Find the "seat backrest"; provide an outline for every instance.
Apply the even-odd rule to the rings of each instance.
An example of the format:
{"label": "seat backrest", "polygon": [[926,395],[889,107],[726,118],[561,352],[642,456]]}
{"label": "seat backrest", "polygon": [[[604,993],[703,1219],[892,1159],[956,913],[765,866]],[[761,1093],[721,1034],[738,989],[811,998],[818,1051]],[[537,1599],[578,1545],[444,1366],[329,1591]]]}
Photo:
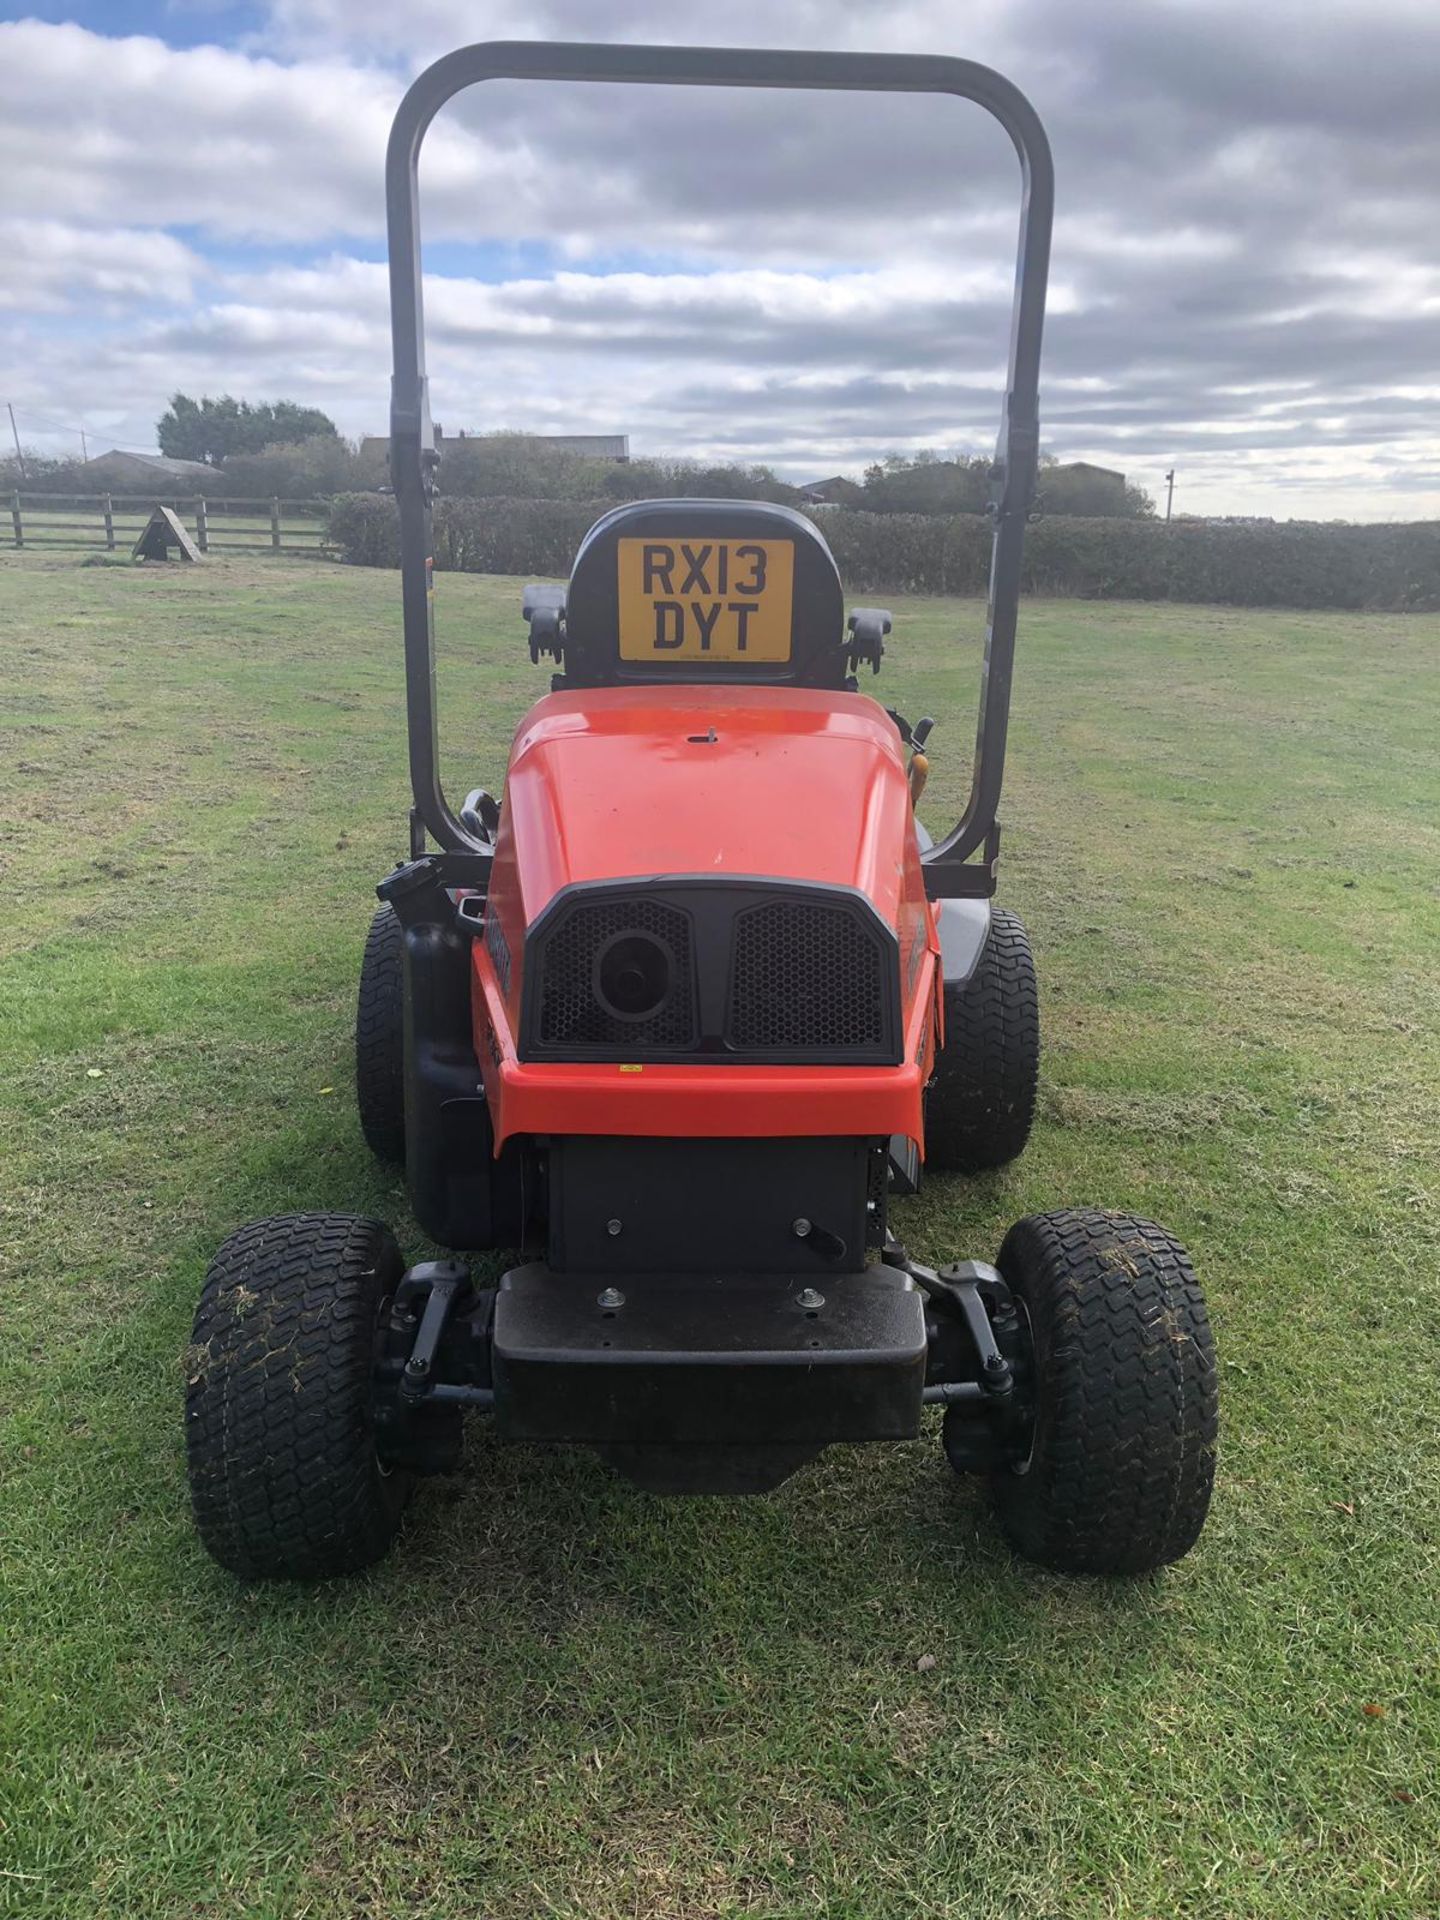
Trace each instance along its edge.
{"label": "seat backrest", "polygon": [[766,503],[705,499],[665,499],[623,504],[601,518],[587,533],[574,562],[563,614],[563,676],[566,685],[760,682],[842,688],[846,681],[847,655],[841,583],[829,547],[812,523],[790,508]]}

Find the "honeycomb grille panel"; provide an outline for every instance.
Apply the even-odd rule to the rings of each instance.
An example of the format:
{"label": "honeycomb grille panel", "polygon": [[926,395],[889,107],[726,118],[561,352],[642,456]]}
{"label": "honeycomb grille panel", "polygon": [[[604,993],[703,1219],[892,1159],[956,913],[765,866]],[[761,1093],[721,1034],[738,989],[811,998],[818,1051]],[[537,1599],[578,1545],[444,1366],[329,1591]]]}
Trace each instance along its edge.
{"label": "honeycomb grille panel", "polygon": [[[543,1047],[602,1046],[629,1050],[689,1048],[696,1040],[695,992],[689,915],[658,900],[628,898],[578,904],[546,938],[539,961],[540,991],[537,1037]],[[668,945],[675,965],[670,996],[654,1014],[642,1020],[624,1020],[609,1013],[594,994],[593,969],[597,953],[614,935],[634,931],[650,934]]]}
{"label": "honeycomb grille panel", "polygon": [[736,923],[728,1037],[732,1048],[748,1052],[882,1049],[886,1042],[886,987],[881,949],[852,912],[831,904],[786,899],[751,908],[739,915]]}

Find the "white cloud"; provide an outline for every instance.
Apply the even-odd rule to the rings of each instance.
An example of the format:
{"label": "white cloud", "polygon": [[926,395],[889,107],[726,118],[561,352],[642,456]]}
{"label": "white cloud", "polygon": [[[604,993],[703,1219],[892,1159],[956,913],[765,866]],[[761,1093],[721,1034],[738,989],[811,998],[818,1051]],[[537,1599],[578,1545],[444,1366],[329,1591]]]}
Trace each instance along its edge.
{"label": "white cloud", "polygon": [[9,204],[72,220],[132,219],[142,207],[156,224],[194,226],[214,234],[306,240],[326,231],[375,233],[382,217],[381,156],[400,85],[394,78],[331,60],[291,67],[211,46],[179,51],[151,38],[110,39],[73,25],[0,22],[0,171]]}
{"label": "white cloud", "polygon": [[144,302],[189,300],[202,262],[191,249],[170,234],[151,228],[93,228],[57,220],[0,216],[0,257],[6,264],[0,283],[0,307],[32,312],[63,311],[99,303],[109,312]]}
{"label": "white cloud", "polygon": [[835,0],[687,0],[683,9],[668,0],[544,0],[491,0],[481,15],[468,0],[412,0],[401,10],[386,0],[270,0],[269,31],[280,45],[304,54],[344,47],[386,52],[420,64],[473,40],[535,39],[594,40],[734,46],[862,47],[874,50],[943,51],[987,60],[1005,37],[1006,0],[963,19],[963,47],[957,44],[957,18],[951,1]]}

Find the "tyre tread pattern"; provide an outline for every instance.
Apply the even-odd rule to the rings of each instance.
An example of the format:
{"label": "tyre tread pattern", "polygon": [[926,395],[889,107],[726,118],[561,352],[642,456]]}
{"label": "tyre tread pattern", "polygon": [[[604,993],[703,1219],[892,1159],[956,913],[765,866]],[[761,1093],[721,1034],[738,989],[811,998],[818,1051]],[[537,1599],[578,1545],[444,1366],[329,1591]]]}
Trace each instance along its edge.
{"label": "tyre tread pattern", "polygon": [[187,1361],[186,1422],[190,1489],[197,1528],[211,1556],[241,1578],[316,1578],[355,1572],[381,1557],[394,1537],[410,1487],[409,1476],[382,1470],[372,1428],[374,1344],[378,1312],[400,1277],[402,1263],[395,1240],[381,1223],[345,1214],[295,1214],[254,1222],[232,1235],[215,1255],[202,1292]]}
{"label": "tyre tread pattern", "polygon": [[357,1104],[362,1133],[373,1154],[389,1164],[403,1164],[405,1155],[404,1076],[404,962],[403,931],[392,906],[382,905],[372,918],[362,958],[355,1027],[355,1068]]}
{"label": "tyre tread pattern", "polygon": [[1177,1560],[1193,1546],[1203,1527],[1212,1492],[1218,1424],[1216,1361],[1204,1298],[1183,1248],[1166,1230],[1135,1214],[1076,1209],[1031,1216],[1010,1228],[998,1266],[1028,1309],[1035,1345],[1037,1420],[1029,1472],[998,1471],[991,1482],[1000,1521],[1012,1544],[1025,1556],[1062,1573],[1135,1575]]}
{"label": "tyre tread pattern", "polygon": [[945,1036],[926,1099],[926,1162],[940,1169],[970,1173],[1001,1167],[1019,1156],[1028,1142],[1035,1110],[1040,1046],[1038,986],[1028,936],[1018,915],[998,907],[992,911],[985,948],[970,980],[944,988]]}

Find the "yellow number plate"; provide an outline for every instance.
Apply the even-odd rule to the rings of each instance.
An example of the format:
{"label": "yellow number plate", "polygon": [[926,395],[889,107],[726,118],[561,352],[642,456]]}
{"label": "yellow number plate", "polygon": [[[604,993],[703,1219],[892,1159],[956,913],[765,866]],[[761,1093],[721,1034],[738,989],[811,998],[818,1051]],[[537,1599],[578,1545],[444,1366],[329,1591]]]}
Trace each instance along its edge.
{"label": "yellow number plate", "polygon": [[619,653],[624,662],[786,662],[791,656],[794,546],[790,541],[645,539],[621,538],[618,543]]}

